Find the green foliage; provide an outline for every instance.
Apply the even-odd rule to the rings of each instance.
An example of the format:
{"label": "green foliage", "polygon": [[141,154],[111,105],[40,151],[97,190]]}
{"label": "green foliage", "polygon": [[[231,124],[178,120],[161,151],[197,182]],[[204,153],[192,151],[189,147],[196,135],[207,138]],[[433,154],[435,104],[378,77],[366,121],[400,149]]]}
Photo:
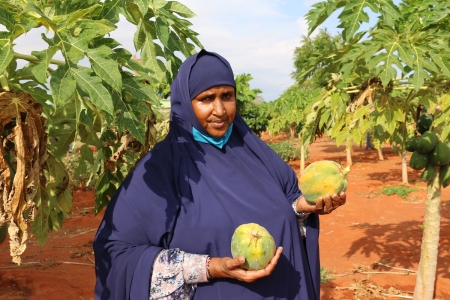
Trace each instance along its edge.
{"label": "green foliage", "polygon": [[[313,38],[306,36],[302,36],[301,42],[301,46],[296,48],[294,52],[294,64],[295,70],[292,74],[292,76],[297,82],[301,82],[302,86],[314,88],[319,87],[326,87],[331,74],[337,72],[336,65],[331,63],[335,53],[343,48],[343,42],[340,36],[337,35],[333,36],[324,29],[320,29],[319,33]],[[314,57],[319,57],[326,57],[327,59],[322,60],[320,64],[310,64],[315,61]]]}
{"label": "green foliage", "polygon": [[251,89],[249,83],[253,79],[250,74],[240,74],[242,75],[237,75],[235,79],[236,83],[236,92],[237,110],[249,126],[254,133],[259,136],[266,130],[270,116],[267,113],[266,105],[257,101],[257,95],[263,92],[259,89]]}
{"label": "green foliage", "polygon": [[[309,119],[314,126],[310,127],[309,137],[313,137],[313,131],[318,123],[331,125],[331,135],[339,144],[350,139],[359,144],[363,143],[365,132],[370,129],[375,139],[380,142],[388,142],[399,152],[403,151],[406,139],[413,134],[411,129],[416,120],[416,109],[421,104],[428,105],[434,111],[442,102],[437,99],[445,96],[448,91],[446,77],[450,76],[448,58],[450,54],[449,46],[445,41],[450,36],[447,29],[450,23],[449,8],[444,2],[437,3],[426,0],[420,1],[407,1],[395,4],[391,1],[329,1],[316,3],[307,16],[311,32],[321,24],[336,10],[343,9],[339,17],[340,27],[344,29],[342,36],[343,45],[332,55],[328,50],[314,52],[302,68],[310,71],[298,75],[297,80],[301,85],[310,77],[331,70],[335,72],[329,82],[328,91],[323,93],[322,99],[318,99],[317,107],[330,107],[328,98],[338,94],[344,100],[346,108],[335,117],[336,123],[330,122],[329,112],[322,110],[312,114]],[[379,15],[379,19],[371,29],[361,30],[360,24],[370,22],[366,10],[370,10]],[[446,139],[450,131],[449,126],[444,126],[441,139]],[[448,105],[442,113],[441,121],[448,116]]]}
{"label": "green foliage", "polygon": [[304,122],[305,117],[309,111],[307,107],[313,100],[315,95],[319,94],[319,90],[305,89],[297,85],[293,85],[286,90],[277,100],[270,102],[269,107],[269,113],[271,117],[268,128],[271,132],[271,134],[276,135],[280,132],[284,132],[291,129],[295,133],[300,130]]}
{"label": "green foliage", "polygon": [[[62,161],[68,173],[69,177],[69,186],[72,191],[77,190],[94,190],[98,180],[98,174],[89,172],[92,168],[97,155],[96,151],[92,151],[96,148],[91,148],[85,145],[82,145],[81,148],[73,148],[63,157]],[[90,157],[86,160],[81,158],[83,157]]]}
{"label": "green foliage", "polygon": [[300,157],[300,148],[296,146],[293,145],[291,141],[282,141],[284,142],[271,143],[267,143],[283,160],[287,162],[290,161],[301,158]]}
{"label": "green foliage", "polygon": [[[340,113],[328,127],[337,143],[353,141],[360,144],[363,140],[363,132],[370,129],[376,141],[383,142],[388,141],[399,154],[404,158],[406,140],[413,135],[416,136],[425,131],[421,128],[411,134],[411,127],[415,127],[420,105],[427,106],[427,111],[433,118],[432,130],[436,132],[439,140],[444,142],[449,139],[450,127],[450,93],[448,84],[450,75],[450,49],[449,44],[450,10],[447,1],[421,0],[415,1],[405,0],[397,2],[390,0],[329,0],[315,4],[306,16],[310,34],[336,11],[340,10],[338,20],[344,46],[331,57],[327,52],[310,58],[309,67],[313,69],[318,68],[324,64],[329,68],[335,70],[327,90],[317,102],[317,106],[325,107],[335,95],[348,94],[344,112]],[[440,202],[440,188],[436,175],[427,185],[427,208],[425,216],[425,228],[416,287],[414,293],[414,299],[431,299],[434,291],[434,278],[439,236],[439,215],[437,207]],[[330,112],[322,110],[310,117],[310,124],[324,123],[330,120]],[[315,126],[308,126],[308,132],[303,133],[313,138]],[[377,16],[376,22],[370,22],[368,10]],[[370,25],[370,29],[362,29],[363,23]],[[304,77],[299,79],[300,84],[308,78]],[[408,174],[403,173],[403,180]]]}
{"label": "green foliage", "polygon": [[404,199],[406,199],[409,194],[418,190],[411,188],[410,188],[403,185],[398,185],[400,186],[388,186],[384,187],[381,193],[388,196],[396,194],[397,195],[398,195]]}
{"label": "green foliage", "polygon": [[321,283],[325,283],[327,282],[335,279],[332,275],[330,271],[321,266],[320,269],[320,281]]}
{"label": "green foliage", "polygon": [[[168,87],[176,75],[182,61],[178,57],[179,53],[187,57],[195,53],[195,47],[202,47],[188,19],[195,16],[193,12],[177,1],[154,0],[140,1],[123,0],[53,1],[20,1],[9,0],[0,2],[0,24],[7,28],[0,32],[0,72],[2,89],[20,92],[27,92],[44,107],[42,114],[47,120],[48,148],[49,154],[53,159],[47,161],[49,171],[55,166],[60,166],[71,145],[77,140],[81,146],[76,162],[75,178],[84,178],[90,173],[90,183],[96,182],[96,213],[106,206],[111,196],[137,160],[148,151],[156,141],[155,117],[152,107],[158,105],[160,97],[168,96]],[[69,192],[59,195],[53,190],[55,186],[48,185],[45,189],[41,188],[33,200],[36,205],[36,215],[31,231],[42,244],[45,240],[47,231],[60,228],[71,204],[72,197]],[[47,48],[32,51],[30,55],[16,52],[14,41],[21,35],[32,34],[32,30],[40,27],[46,28],[41,39],[47,43]],[[116,29],[120,14],[135,27],[133,49],[127,49],[109,35]],[[94,157],[88,146],[97,148],[99,153]],[[131,54],[140,52],[139,62]],[[27,65],[18,64],[18,59],[27,61]],[[62,60],[54,59],[58,55]]]}

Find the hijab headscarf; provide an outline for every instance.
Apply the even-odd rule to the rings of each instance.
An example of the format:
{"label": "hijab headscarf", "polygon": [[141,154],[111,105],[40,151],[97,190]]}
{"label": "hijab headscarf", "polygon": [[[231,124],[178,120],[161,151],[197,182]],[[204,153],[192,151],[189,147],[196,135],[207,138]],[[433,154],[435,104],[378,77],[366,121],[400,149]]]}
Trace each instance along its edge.
{"label": "hijab headscarf", "polygon": [[[201,132],[206,133],[197,120],[191,105],[192,95],[199,92],[210,84],[217,85],[217,81],[203,82],[221,76],[203,76],[202,82],[190,77],[193,69],[214,75],[215,70],[229,79],[233,72],[228,62],[218,54],[203,50],[184,61],[171,87],[171,115],[170,130],[165,140],[156,145],[137,165],[123,183],[109,204],[94,243],[96,258],[96,299],[148,299],[152,265],[160,249],[177,248],[190,253],[207,254],[213,257],[231,257],[230,241],[235,228],[244,223],[257,223],[266,228],[273,236],[277,246],[283,246],[284,250],[276,268],[272,274],[253,283],[245,283],[230,279],[218,279],[208,283],[198,284],[194,299],[198,300],[225,299],[319,299],[320,279],[318,249],[318,218],[314,213],[308,217],[306,242],[301,239],[296,218],[290,203],[301,195],[295,172],[259,138],[254,135],[238,113],[234,119],[232,131],[228,141],[221,150],[212,145],[195,141],[192,134],[193,127]],[[214,65],[199,63],[207,56],[213,56]]]}

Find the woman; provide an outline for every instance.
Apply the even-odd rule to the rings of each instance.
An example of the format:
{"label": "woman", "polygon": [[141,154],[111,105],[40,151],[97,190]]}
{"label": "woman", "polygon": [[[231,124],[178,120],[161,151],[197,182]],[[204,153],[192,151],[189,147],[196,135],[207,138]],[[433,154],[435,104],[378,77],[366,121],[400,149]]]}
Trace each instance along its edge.
{"label": "woman", "polygon": [[[345,194],[328,196],[311,206],[301,195],[295,172],[261,140],[254,135],[236,111],[235,84],[232,70],[228,62],[219,55],[203,50],[184,61],[171,87],[171,121],[168,136],[143,158],[125,180],[109,204],[99,228],[94,244],[96,263],[96,299],[319,299],[320,283],[318,236],[319,227],[318,214],[328,213],[345,203]],[[272,234],[278,247],[275,257],[265,269],[257,271],[247,271],[239,267],[245,263],[244,257],[231,258],[230,240],[236,227],[245,223],[258,223]],[[298,220],[304,221],[305,237],[300,234]]]}

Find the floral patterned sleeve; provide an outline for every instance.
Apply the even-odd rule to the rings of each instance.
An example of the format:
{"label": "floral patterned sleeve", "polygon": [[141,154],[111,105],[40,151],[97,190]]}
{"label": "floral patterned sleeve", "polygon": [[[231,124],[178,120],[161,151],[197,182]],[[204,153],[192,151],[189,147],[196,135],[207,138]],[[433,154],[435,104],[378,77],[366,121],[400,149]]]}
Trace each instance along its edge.
{"label": "floral patterned sleeve", "polygon": [[188,300],[193,298],[197,287],[197,283],[207,282],[206,260],[209,255],[203,255],[187,253],[176,248],[172,249],[163,250],[159,253],[154,262],[152,276],[150,286],[150,300],[157,299],[164,300],[179,299]]}

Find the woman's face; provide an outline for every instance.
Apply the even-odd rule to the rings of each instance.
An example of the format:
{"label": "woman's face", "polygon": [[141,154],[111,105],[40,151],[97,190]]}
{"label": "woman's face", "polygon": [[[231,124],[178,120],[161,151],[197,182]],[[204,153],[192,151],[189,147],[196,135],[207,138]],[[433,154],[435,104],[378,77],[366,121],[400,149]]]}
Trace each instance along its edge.
{"label": "woman's face", "polygon": [[212,87],[202,92],[192,100],[192,104],[193,110],[200,124],[206,131],[209,135],[216,138],[221,137],[225,134],[235,118],[236,110],[236,99],[234,87],[226,85],[221,85]]}

